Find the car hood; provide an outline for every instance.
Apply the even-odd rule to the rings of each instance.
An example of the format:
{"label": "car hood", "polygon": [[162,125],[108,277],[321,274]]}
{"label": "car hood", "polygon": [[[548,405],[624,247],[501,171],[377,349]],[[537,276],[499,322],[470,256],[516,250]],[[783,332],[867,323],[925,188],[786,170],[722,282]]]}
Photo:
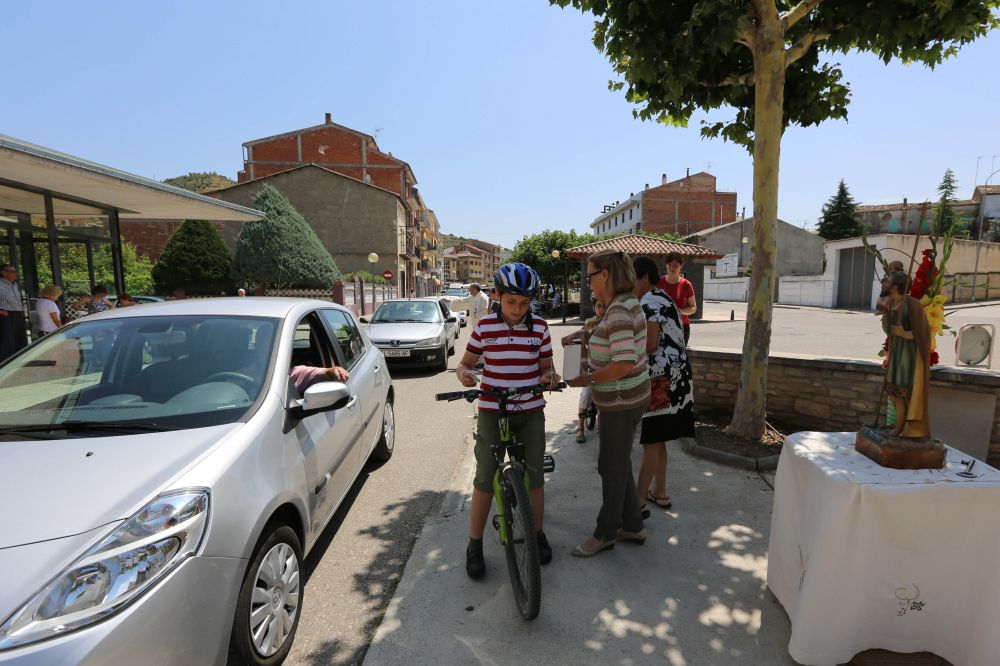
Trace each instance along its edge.
{"label": "car hood", "polygon": [[78,534],[130,516],[142,501],[150,498],[215,444],[243,424],[236,423],[203,428],[122,436],[0,442],[0,466],[3,470],[3,481],[0,485],[0,506],[9,508],[0,515],[0,549]]}
{"label": "car hood", "polygon": [[384,342],[395,340],[414,342],[440,335],[443,327],[442,323],[420,323],[416,322],[396,323],[382,323],[374,322],[369,324],[368,333],[373,342]]}

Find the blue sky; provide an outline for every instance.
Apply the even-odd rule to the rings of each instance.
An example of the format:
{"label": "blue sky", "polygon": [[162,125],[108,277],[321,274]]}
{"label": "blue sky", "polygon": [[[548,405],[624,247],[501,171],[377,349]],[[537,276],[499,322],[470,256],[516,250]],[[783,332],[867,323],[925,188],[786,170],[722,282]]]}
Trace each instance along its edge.
{"label": "blue sky", "polygon": [[[603,205],[668,176],[709,169],[721,188],[737,192],[739,204],[752,211],[752,163],[746,151],[729,143],[700,139],[697,120],[684,130],[635,120],[622,94],[606,90],[612,69],[591,43],[592,19],[576,11],[550,7],[545,0],[464,0],[264,3],[248,2],[53,2],[7,3],[0,29],[5,65],[0,132],[160,180],[192,171],[215,171],[233,177],[242,166],[242,142],[322,122],[325,111],[337,122],[376,135],[381,148],[411,163],[426,201],[437,213],[444,231],[512,245],[521,236],[548,228],[586,230]],[[884,65],[873,57],[854,55],[840,59],[853,92],[849,121],[787,131],[782,146],[780,217],[794,224],[814,226],[822,205],[844,177],[854,196],[865,204],[931,198],[946,166],[955,170],[963,199],[971,194],[978,155],[982,183],[993,159],[1000,169],[1000,89],[992,75],[1000,58],[1000,34],[993,33],[932,72],[920,66]]]}

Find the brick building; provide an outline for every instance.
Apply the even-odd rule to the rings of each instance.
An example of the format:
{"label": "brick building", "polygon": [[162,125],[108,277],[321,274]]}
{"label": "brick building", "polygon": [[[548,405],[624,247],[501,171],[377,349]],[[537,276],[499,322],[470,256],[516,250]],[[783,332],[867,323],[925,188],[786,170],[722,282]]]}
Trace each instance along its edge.
{"label": "brick building", "polygon": [[662,174],[660,186],[649,187],[648,183],[643,190],[631,193],[628,199],[603,206],[604,210],[590,225],[592,232],[598,235],[617,232],[636,233],[643,231],[651,233],[672,233],[684,236],[737,220],[737,196],[735,192],[719,192],[716,187],[716,177],[703,171],[674,181],[668,181],[666,174]]}
{"label": "brick building", "polygon": [[466,284],[474,282],[482,283],[491,283],[496,270],[491,268],[494,260],[494,254],[474,244],[482,241],[467,241],[447,249],[444,254],[445,266],[445,282],[456,282]]}

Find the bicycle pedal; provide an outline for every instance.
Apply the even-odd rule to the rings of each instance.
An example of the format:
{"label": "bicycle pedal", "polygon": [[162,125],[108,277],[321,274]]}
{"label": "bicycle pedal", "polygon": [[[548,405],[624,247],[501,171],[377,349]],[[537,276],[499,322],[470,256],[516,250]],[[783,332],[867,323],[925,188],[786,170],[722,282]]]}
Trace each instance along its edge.
{"label": "bicycle pedal", "polygon": [[492,518],[492,524],[494,529],[498,531],[500,530],[500,520],[499,515],[494,514]]}
{"label": "bicycle pedal", "polygon": [[550,455],[543,455],[543,473],[550,473],[554,471],[555,467],[555,463],[554,458]]}

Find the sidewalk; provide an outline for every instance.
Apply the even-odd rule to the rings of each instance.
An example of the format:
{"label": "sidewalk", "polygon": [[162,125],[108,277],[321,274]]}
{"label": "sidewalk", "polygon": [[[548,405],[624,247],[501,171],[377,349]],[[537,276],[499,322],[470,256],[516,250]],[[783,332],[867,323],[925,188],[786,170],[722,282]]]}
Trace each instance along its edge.
{"label": "sidewalk", "polygon": [[[366,664],[647,663],[691,664],[795,664],[787,655],[790,626],[783,609],[765,588],[768,538],[773,492],[762,476],[690,457],[674,446],[670,447],[669,486],[674,506],[668,513],[657,509],[646,523],[649,538],[642,547],[624,543],[591,559],[572,558],[569,551],[591,533],[600,503],[600,481],[596,469],[597,444],[594,432],[583,445],[574,442],[578,388],[549,395],[546,411],[549,451],[556,460],[555,473],[548,475],[545,530],[554,550],[553,562],[542,570],[542,613],[533,623],[521,620],[512,597],[504,555],[492,528],[488,525],[485,543],[488,576],[478,582],[466,578],[463,555],[468,536],[468,497],[473,467],[470,444],[466,461],[458,466],[451,499],[444,502],[444,513],[425,525],[365,660]],[[635,445],[632,465],[637,468],[641,450]]]}

